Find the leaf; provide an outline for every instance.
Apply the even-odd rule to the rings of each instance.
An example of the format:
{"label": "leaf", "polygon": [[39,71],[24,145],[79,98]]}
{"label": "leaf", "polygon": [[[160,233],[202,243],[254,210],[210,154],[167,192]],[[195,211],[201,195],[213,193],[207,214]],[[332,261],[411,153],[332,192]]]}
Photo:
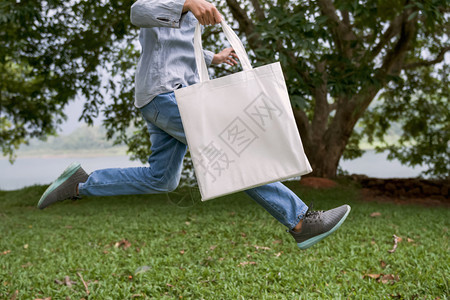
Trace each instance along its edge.
{"label": "leaf", "polygon": [[370,217],[380,217],[381,215],[381,213],[379,212],[374,212],[370,214]]}
{"label": "leaf", "polygon": [[381,274],[365,274],[363,277],[363,278],[368,277],[372,278],[373,279],[377,279],[381,277],[383,275]]}
{"label": "leaf", "polygon": [[114,246],[116,248],[123,247],[121,248],[125,250],[131,246],[131,244],[128,240],[124,239],[120,241],[115,243]]}
{"label": "leaf", "polygon": [[66,286],[70,287],[73,285],[71,284],[76,284],[76,282],[69,279],[71,278],[69,276],[65,276],[64,281],[64,282]]}
{"label": "leaf", "polygon": [[10,250],[5,250],[7,251],[0,252],[0,255],[5,255],[10,253],[12,251]]}
{"label": "leaf", "polygon": [[387,275],[379,274],[366,274],[362,277],[364,278],[369,277],[373,279],[375,279],[379,282],[384,284],[391,283],[393,284],[394,283],[399,280],[399,276],[398,275],[386,274]]}
{"label": "leaf", "polygon": [[399,276],[398,275],[386,274],[388,275],[383,275],[379,280],[379,282],[384,283],[382,284],[392,283],[392,284],[398,281],[399,280]]}
{"label": "leaf", "polygon": [[418,14],[418,11],[413,12],[408,18],[408,21],[410,21],[415,18]]}
{"label": "leaf", "polygon": [[387,266],[386,262],[385,262],[382,260],[380,260],[380,265],[382,269],[383,267],[383,269]]}
{"label": "leaf", "polygon": [[394,238],[394,242],[393,249],[389,250],[388,251],[388,252],[393,253],[396,251],[398,245],[399,244],[397,243],[402,241],[402,238],[397,236],[394,233],[393,238]]}
{"label": "leaf", "polygon": [[247,262],[242,262],[238,265],[239,267],[247,265],[256,265],[256,262],[252,261],[245,261]]}
{"label": "leaf", "polygon": [[55,283],[59,285],[64,285],[69,287],[73,287],[71,286],[78,283],[76,282],[71,280],[69,276],[65,276],[63,281],[61,281],[57,279],[54,280]]}
{"label": "leaf", "polygon": [[264,250],[271,250],[269,249],[271,248],[262,246],[254,245],[252,246],[255,247],[257,250],[261,250],[259,249]]}
{"label": "leaf", "polygon": [[23,268],[26,268],[32,266],[32,264],[33,263],[29,262],[20,266]]}
{"label": "leaf", "polygon": [[211,250],[214,250],[217,246],[218,245],[212,245],[212,247],[211,245],[209,249]]}
{"label": "leaf", "polygon": [[185,250],[180,250],[180,254],[183,255],[185,254]]}
{"label": "leaf", "polygon": [[304,97],[297,95],[292,95],[290,98],[291,102],[293,106],[303,110],[307,108],[306,99]]}
{"label": "leaf", "polygon": [[144,265],[146,266],[141,266],[136,269],[134,273],[135,275],[147,272],[148,271],[151,269],[151,266],[148,266]]}

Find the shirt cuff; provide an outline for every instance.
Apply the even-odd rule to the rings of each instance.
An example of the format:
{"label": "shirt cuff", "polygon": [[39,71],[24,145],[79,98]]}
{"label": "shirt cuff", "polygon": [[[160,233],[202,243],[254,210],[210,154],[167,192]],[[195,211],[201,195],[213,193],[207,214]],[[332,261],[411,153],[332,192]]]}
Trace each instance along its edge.
{"label": "shirt cuff", "polygon": [[181,19],[182,17],[182,13],[185,1],[186,0],[174,0],[172,1],[167,1],[169,2],[166,7],[165,5],[166,10],[164,10],[164,13],[158,14],[156,15],[156,19],[165,27],[180,28]]}
{"label": "shirt cuff", "polygon": [[179,28],[182,16],[182,13],[185,0],[138,0],[132,5],[130,15],[131,13],[131,23],[141,28],[158,27],[166,27]]}
{"label": "shirt cuff", "polygon": [[203,50],[205,61],[206,65],[209,66],[211,65],[213,59],[214,53],[211,51],[207,50]]}

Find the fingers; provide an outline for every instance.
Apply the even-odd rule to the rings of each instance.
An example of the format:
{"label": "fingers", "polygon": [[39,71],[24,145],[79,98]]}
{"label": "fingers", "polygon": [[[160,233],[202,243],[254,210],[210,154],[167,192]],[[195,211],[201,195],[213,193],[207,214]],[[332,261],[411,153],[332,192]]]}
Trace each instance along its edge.
{"label": "fingers", "polygon": [[212,62],[214,64],[218,64],[225,63],[231,66],[237,65],[238,63],[238,57],[236,53],[235,54],[233,48],[226,48],[219,53],[214,55]]}
{"label": "fingers", "polygon": [[239,59],[238,55],[234,52],[231,52],[230,55],[235,58],[238,59]]}
{"label": "fingers", "polygon": [[220,23],[222,21],[222,17],[220,13],[214,5],[204,0],[188,0],[185,5],[187,9],[191,11],[198,20],[200,24],[205,25],[211,25]]}
{"label": "fingers", "polygon": [[220,14],[216,8],[214,6],[210,11],[206,12],[203,16],[202,15],[199,19],[200,24],[205,25],[212,25],[219,24],[222,20],[222,18]]}
{"label": "fingers", "polygon": [[229,56],[225,62],[227,64],[231,66],[237,65],[238,63],[236,60],[230,57]]}
{"label": "fingers", "polygon": [[237,59],[238,61],[238,57],[237,55],[234,51],[233,48],[228,48],[224,49],[224,51],[226,53],[226,57],[225,62],[226,63],[232,66],[236,65],[238,64]]}
{"label": "fingers", "polygon": [[211,4],[210,9],[206,14],[206,19],[203,20],[207,23],[201,25],[210,25],[219,24],[222,20],[221,14],[219,12],[215,6]]}
{"label": "fingers", "polygon": [[215,23],[213,24],[217,24],[221,22],[222,21],[222,17],[218,10],[215,8],[213,12],[214,16],[214,21]]}
{"label": "fingers", "polygon": [[[227,64],[233,66],[238,64],[237,59],[238,61],[238,57],[236,53],[232,52],[230,52],[227,56],[225,62]],[[233,51],[232,48],[231,51]]]}

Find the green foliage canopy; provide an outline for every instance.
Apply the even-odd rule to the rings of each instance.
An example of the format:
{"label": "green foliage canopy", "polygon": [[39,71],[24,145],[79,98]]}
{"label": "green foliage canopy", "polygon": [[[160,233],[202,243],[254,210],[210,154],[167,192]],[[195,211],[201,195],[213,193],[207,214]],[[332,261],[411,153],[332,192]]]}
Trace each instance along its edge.
{"label": "green foliage canopy", "polygon": [[[1,128],[0,141],[3,153],[12,155],[19,145],[34,137],[43,138],[56,133],[57,128],[66,118],[63,111],[65,106],[78,95],[87,100],[81,118],[90,125],[101,109],[105,109],[108,115],[114,115],[118,112],[109,113],[112,107],[104,108],[104,97],[120,97],[113,81],[106,84],[102,81],[100,69],[112,75],[132,69],[137,54],[134,50],[137,28],[131,26],[129,19],[129,11],[132,1],[35,1],[5,0],[0,3],[0,124]],[[130,107],[122,106],[123,110],[117,114],[123,116],[130,111]],[[122,83],[128,85],[129,93],[133,93],[129,78]],[[132,52],[124,61],[123,56],[126,51]],[[107,88],[109,92],[103,92]]]}
{"label": "green foliage canopy", "polygon": [[[417,1],[411,0],[368,0],[364,1],[342,0],[291,1],[281,0],[276,1],[254,0],[245,1],[223,0],[222,4],[228,20],[232,20],[251,49],[255,65],[272,62],[275,58],[282,63],[298,126],[309,158],[317,175],[329,177],[334,175],[340,158],[354,158],[361,155],[360,142],[365,138],[370,142],[378,142],[377,150],[388,150],[391,158],[397,158],[404,163],[414,166],[424,164],[430,168],[425,174],[447,178],[450,173],[450,152],[448,64],[444,59],[450,50],[449,31],[450,2],[446,0]],[[401,125],[402,133],[398,141],[389,144],[384,138],[390,127],[397,124]]]}

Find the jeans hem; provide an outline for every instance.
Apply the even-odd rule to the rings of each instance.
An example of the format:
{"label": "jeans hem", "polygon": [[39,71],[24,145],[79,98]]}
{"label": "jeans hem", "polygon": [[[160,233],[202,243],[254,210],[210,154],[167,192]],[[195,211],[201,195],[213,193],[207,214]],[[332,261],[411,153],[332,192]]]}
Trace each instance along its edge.
{"label": "jeans hem", "polygon": [[304,205],[306,206],[298,213],[297,212],[297,216],[296,219],[295,224],[288,226],[288,227],[291,231],[302,219],[304,219],[306,213],[308,209],[308,206]]}

